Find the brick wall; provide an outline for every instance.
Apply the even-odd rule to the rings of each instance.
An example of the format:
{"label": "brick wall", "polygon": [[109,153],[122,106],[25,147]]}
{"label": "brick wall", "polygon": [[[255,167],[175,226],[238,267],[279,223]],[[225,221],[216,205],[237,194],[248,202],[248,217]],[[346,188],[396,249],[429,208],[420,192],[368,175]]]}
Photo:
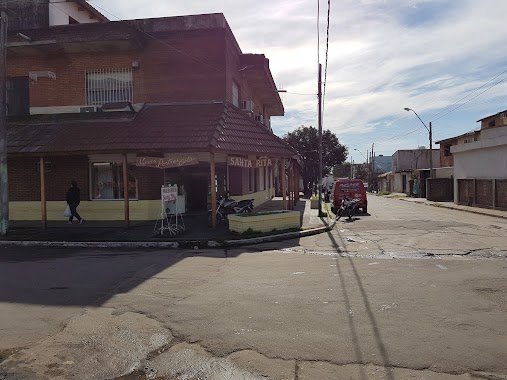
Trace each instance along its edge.
{"label": "brick wall", "polygon": [[[486,129],[499,127],[507,125],[506,123],[506,119],[502,117],[502,114],[498,114],[489,117],[481,121],[481,129]],[[491,123],[494,122],[492,126],[490,126],[490,122]]]}
{"label": "brick wall", "polygon": [[505,180],[497,179],[495,185],[496,208],[500,209],[507,210],[507,180]]}
{"label": "brick wall", "polygon": [[[71,180],[76,180],[81,191],[81,198],[83,202],[89,200],[89,163],[87,156],[46,157],[45,169],[46,173],[46,201],[64,201],[66,192],[70,186]],[[40,183],[39,158],[33,158],[15,157],[17,158],[9,158],[8,164],[9,196],[10,201],[40,201]],[[143,200],[155,200],[160,199],[160,190],[164,180],[164,171],[160,169],[136,167],[136,174],[138,181],[138,199]]]}
{"label": "brick wall", "polygon": [[451,142],[444,142],[440,144],[440,167],[452,167],[454,166],[454,162],[453,155],[449,152],[447,156],[445,155],[446,151],[446,146],[451,145],[451,146],[456,145],[455,141]]}
{"label": "brick wall", "polygon": [[476,179],[475,198],[475,202],[477,206],[490,208],[493,204],[493,181],[489,179]]}
{"label": "brick wall", "polygon": [[8,77],[21,76],[27,77],[30,71],[51,71],[56,73],[56,80],[44,78],[29,82],[30,107],[67,106],[86,105],[85,86],[85,71],[93,69],[129,68],[134,60],[140,61],[140,68],[133,71],[134,103],[218,100],[226,100],[225,85],[225,49],[224,30],[218,30],[193,31],[160,35],[156,35],[159,41],[147,39],[142,50],[114,51],[99,54],[85,53],[49,55],[36,56],[32,58],[10,55],[7,61],[7,73]]}
{"label": "brick wall", "polygon": [[254,115],[262,115],[270,118],[270,114],[264,114],[262,101],[256,96],[254,91],[249,86],[247,81],[246,81],[244,72],[239,70],[243,69],[240,65],[240,55],[241,53],[230,38],[226,39],[225,56],[227,68],[226,81],[226,100],[232,101],[232,85],[233,81],[239,86],[239,94],[240,100],[252,100],[255,106]]}
{"label": "brick wall", "polygon": [[507,180],[503,179],[458,179],[458,203],[463,205],[497,209],[503,210],[507,210]]}
{"label": "brick wall", "polygon": [[452,201],[454,196],[453,189],[453,179],[449,178],[434,178],[432,179],[427,179],[427,199],[433,201]]}
{"label": "brick wall", "polygon": [[155,200],[160,199],[161,195],[161,187],[164,183],[164,170],[156,168],[152,168],[136,167],[136,174],[138,182],[138,198],[141,200]]}
{"label": "brick wall", "polygon": [[[70,186],[70,180],[76,180],[81,191],[81,200],[89,200],[89,187],[88,158],[85,156],[60,156],[46,159],[45,170],[46,197],[47,201],[61,201],[65,200],[66,192]],[[40,201],[40,181],[39,158],[26,157],[17,157],[8,159],[9,201]]]}
{"label": "brick wall", "polygon": [[[29,71],[51,71],[56,73],[56,80],[45,78],[40,78],[35,81],[31,80],[29,86],[30,106],[36,107],[80,105],[86,105],[85,86],[85,70],[107,68],[112,69],[130,67],[132,61],[136,56],[135,52],[118,52],[113,54],[76,54],[71,56],[63,54],[55,56],[49,55],[36,57],[32,59],[26,59],[26,57],[9,57],[7,63],[7,76],[28,76]],[[134,85],[138,79],[134,72]]]}

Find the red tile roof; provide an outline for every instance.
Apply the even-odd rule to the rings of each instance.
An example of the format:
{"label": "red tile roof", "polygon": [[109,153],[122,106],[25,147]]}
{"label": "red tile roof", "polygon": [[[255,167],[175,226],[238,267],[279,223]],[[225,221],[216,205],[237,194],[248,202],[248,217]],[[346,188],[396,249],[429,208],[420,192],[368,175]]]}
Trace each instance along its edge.
{"label": "red tile roof", "polygon": [[196,104],[147,104],[138,114],[128,117],[123,113],[121,118],[111,119],[111,112],[103,119],[97,119],[72,121],[67,120],[56,122],[11,123],[8,127],[8,154],[45,154],[141,151],[145,152],[153,150],[165,152],[218,151],[234,154],[268,155],[289,157],[297,153],[282,140],[273,134],[264,126],[230,103],[217,102]]}

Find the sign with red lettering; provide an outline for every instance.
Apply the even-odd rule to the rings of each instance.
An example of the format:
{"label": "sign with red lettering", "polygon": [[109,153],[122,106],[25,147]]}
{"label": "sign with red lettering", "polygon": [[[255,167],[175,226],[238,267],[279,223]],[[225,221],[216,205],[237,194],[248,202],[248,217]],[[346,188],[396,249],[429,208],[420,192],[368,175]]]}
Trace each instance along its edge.
{"label": "sign with red lettering", "polygon": [[273,158],[263,157],[256,159],[249,159],[241,157],[229,156],[228,159],[228,166],[234,166],[247,168],[251,168],[268,167],[272,166],[275,161]]}
{"label": "sign with red lettering", "polygon": [[199,160],[197,155],[172,155],[165,157],[136,157],[136,165],[143,167],[151,167],[163,169],[168,168],[185,166],[198,164]]}

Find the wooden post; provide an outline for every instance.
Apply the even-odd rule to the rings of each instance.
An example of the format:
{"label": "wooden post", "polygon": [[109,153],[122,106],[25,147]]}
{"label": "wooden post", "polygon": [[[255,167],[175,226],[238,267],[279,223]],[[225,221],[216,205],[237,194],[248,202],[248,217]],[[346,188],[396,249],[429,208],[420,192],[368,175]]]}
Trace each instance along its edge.
{"label": "wooden post", "polygon": [[215,176],[215,167],[214,152],[210,152],[210,181],[211,197],[212,227],[215,228],[216,226],[216,202],[217,196],[216,198]]}
{"label": "wooden post", "polygon": [[45,179],[45,174],[44,165],[45,167],[44,158],[40,156],[40,163],[39,161],[40,169],[40,192],[41,202],[42,224],[42,228],[45,229],[47,228],[47,215],[46,200]]}
{"label": "wooden post", "polygon": [[0,235],[4,236],[8,233],[9,225],[9,195],[8,180],[7,157],[6,113],[6,54],[7,26],[8,18],[7,13],[3,10],[1,10],[0,15]]}
{"label": "wooden post", "polygon": [[282,166],[281,170],[282,182],[282,187],[283,205],[283,209],[286,210],[287,208],[286,192],[287,190],[286,178],[285,171],[285,165],[286,161],[285,158],[282,158]]}
{"label": "wooden post", "polygon": [[289,198],[289,207],[288,207],[291,211],[293,208],[293,189],[292,166],[289,167],[288,180]]}
{"label": "wooden post", "polygon": [[128,185],[128,181],[127,160],[127,153],[123,154],[123,192],[124,202],[125,224],[128,229],[130,224],[129,215],[129,204]]}
{"label": "wooden post", "polygon": [[294,207],[299,201],[299,188],[298,173],[297,166],[294,171]]}
{"label": "wooden post", "polygon": [[291,173],[292,191],[292,208],[290,209],[294,210],[296,202],[295,181],[294,176],[295,168],[293,165]]}

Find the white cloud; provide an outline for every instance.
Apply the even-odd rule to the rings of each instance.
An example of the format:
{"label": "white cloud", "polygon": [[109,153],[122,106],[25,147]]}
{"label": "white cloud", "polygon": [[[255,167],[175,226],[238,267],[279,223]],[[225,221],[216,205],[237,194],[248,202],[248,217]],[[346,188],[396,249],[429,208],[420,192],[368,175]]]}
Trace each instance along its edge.
{"label": "white cloud", "polygon": [[[394,140],[389,138],[423,126],[414,116],[404,111],[402,107],[412,107],[427,120],[507,68],[507,50],[503,49],[507,25],[492,15],[507,15],[507,1],[501,0],[397,0],[343,0],[339,2],[332,2],[324,127],[338,134],[339,138],[362,149],[374,141],[390,140],[383,143],[386,150],[417,146],[418,132]],[[317,93],[317,66],[316,3],[304,0],[259,0],[255,2],[242,2],[229,0],[170,2],[163,0],[141,1],[97,0],[92,2],[123,18],[157,17],[218,12],[224,13],[243,51],[263,53],[268,57],[275,82],[289,92],[313,94]],[[447,137],[474,128],[476,119],[505,108],[505,92],[507,87],[505,83],[488,91],[480,97],[435,123],[437,134]],[[317,125],[317,106],[315,97],[288,94],[283,96],[287,117],[274,119],[272,125],[279,135],[303,125]],[[321,30],[320,62],[324,64],[327,1],[321,0]],[[445,124],[451,127],[438,127]]]}

